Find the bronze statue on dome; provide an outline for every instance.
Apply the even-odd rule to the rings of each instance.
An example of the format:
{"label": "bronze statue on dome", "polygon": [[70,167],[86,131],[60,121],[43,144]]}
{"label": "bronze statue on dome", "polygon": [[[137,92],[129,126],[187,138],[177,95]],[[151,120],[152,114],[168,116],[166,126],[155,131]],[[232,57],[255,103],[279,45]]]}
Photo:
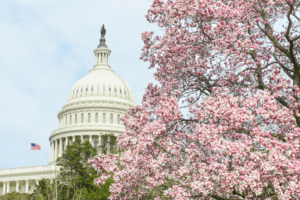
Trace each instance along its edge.
{"label": "bronze statue on dome", "polygon": [[100,32],[101,32],[101,36],[105,36],[106,32],[106,30],[104,26],[104,23],[103,25]]}

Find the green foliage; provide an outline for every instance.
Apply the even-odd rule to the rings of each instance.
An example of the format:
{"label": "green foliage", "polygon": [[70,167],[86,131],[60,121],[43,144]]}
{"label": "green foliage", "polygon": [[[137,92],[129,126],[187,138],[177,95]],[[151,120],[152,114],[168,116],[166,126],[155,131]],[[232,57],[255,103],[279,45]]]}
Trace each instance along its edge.
{"label": "green foliage", "polygon": [[108,154],[108,153],[112,153],[114,154],[119,153],[119,149],[117,147],[117,137],[115,135],[111,134],[104,134],[106,135],[101,135],[101,141],[102,143],[103,144],[99,145],[99,147],[101,151],[101,153]]}
{"label": "green foliage", "polygon": [[102,200],[106,199],[110,194],[109,187],[113,180],[109,180],[105,183],[101,189],[94,184],[94,179],[99,177],[100,173],[95,170],[87,160],[92,158],[97,155],[97,150],[87,141],[81,143],[80,139],[76,138],[76,140],[71,144],[67,145],[66,149],[61,157],[57,158],[57,166],[60,166],[60,172],[56,179],[51,182],[48,180],[41,180],[38,187],[37,191],[35,193],[35,197],[42,197],[45,199],[55,199],[57,192],[57,200],[82,199],[96,199]]}
{"label": "green foliage", "polygon": [[1,195],[0,198],[0,200],[29,200],[33,199],[32,196],[34,195],[24,193],[12,192],[8,193],[4,195]]}

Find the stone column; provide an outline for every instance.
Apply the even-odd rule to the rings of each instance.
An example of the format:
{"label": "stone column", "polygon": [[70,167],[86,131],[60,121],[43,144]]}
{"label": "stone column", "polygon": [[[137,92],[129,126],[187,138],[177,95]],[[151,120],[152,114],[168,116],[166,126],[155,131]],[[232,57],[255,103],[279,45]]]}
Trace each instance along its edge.
{"label": "stone column", "polygon": [[7,193],[11,192],[10,191],[10,181],[7,181]]}
{"label": "stone column", "polygon": [[97,61],[98,53],[95,53],[95,65],[97,65]]}
{"label": "stone column", "polygon": [[19,192],[19,180],[16,180],[16,192]]}
{"label": "stone column", "polygon": [[60,153],[59,157],[63,156],[62,155],[62,138],[60,138],[60,148],[59,155]]}
{"label": "stone column", "polygon": [[93,147],[92,140],[92,135],[89,135],[89,141]]}
{"label": "stone column", "polygon": [[29,180],[25,180],[26,182],[25,189],[25,193],[28,193]]}
{"label": "stone column", "polygon": [[34,180],[36,181],[36,185],[39,185],[39,179]]}
{"label": "stone column", "polygon": [[3,182],[3,195],[6,194],[6,182]]}
{"label": "stone column", "polygon": [[57,139],[53,142],[55,142],[55,150],[54,161],[56,161],[58,153],[58,140]]}
{"label": "stone column", "polygon": [[54,143],[55,142],[51,141],[51,146],[50,155],[51,153],[50,157],[50,161],[53,161],[54,160],[53,156],[54,158],[54,152],[53,154],[54,150]]}
{"label": "stone column", "polygon": [[73,136],[73,142],[75,142],[75,137],[77,136]]}
{"label": "stone column", "polygon": [[83,135],[81,135],[81,141],[83,144],[84,139],[83,141]]}

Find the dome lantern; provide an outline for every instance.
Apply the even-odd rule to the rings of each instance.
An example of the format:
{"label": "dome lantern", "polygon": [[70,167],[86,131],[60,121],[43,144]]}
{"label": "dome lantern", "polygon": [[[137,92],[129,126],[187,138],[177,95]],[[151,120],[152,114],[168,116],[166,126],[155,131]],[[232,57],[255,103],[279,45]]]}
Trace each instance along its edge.
{"label": "dome lantern", "polygon": [[100,32],[101,34],[100,43],[94,51],[95,57],[95,63],[94,68],[100,69],[107,68],[105,69],[109,69],[111,68],[109,64],[109,59],[111,51],[107,46],[105,43],[106,39],[105,38],[106,30],[103,25]]}

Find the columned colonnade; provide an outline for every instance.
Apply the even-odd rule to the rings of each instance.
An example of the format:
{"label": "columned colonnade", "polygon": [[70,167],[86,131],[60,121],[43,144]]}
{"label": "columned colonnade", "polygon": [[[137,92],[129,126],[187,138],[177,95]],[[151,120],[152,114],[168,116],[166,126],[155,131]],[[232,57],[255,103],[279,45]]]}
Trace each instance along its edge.
{"label": "columned colonnade", "polygon": [[36,188],[39,183],[39,179],[27,179],[25,180],[21,180],[7,181],[3,181],[2,188],[2,195],[4,195],[7,193],[13,192],[28,193],[33,193],[34,189]]}
{"label": "columned colonnade", "polygon": [[74,142],[76,137],[80,137],[80,138],[82,142],[86,141],[86,137],[88,137],[88,141],[90,142],[93,147],[97,147],[100,143],[101,145],[101,136],[99,135],[77,135],[73,136],[68,136],[55,139],[54,138],[51,142],[50,158],[50,162],[56,161],[57,158],[62,156],[62,155],[66,148],[66,146],[72,142]]}

